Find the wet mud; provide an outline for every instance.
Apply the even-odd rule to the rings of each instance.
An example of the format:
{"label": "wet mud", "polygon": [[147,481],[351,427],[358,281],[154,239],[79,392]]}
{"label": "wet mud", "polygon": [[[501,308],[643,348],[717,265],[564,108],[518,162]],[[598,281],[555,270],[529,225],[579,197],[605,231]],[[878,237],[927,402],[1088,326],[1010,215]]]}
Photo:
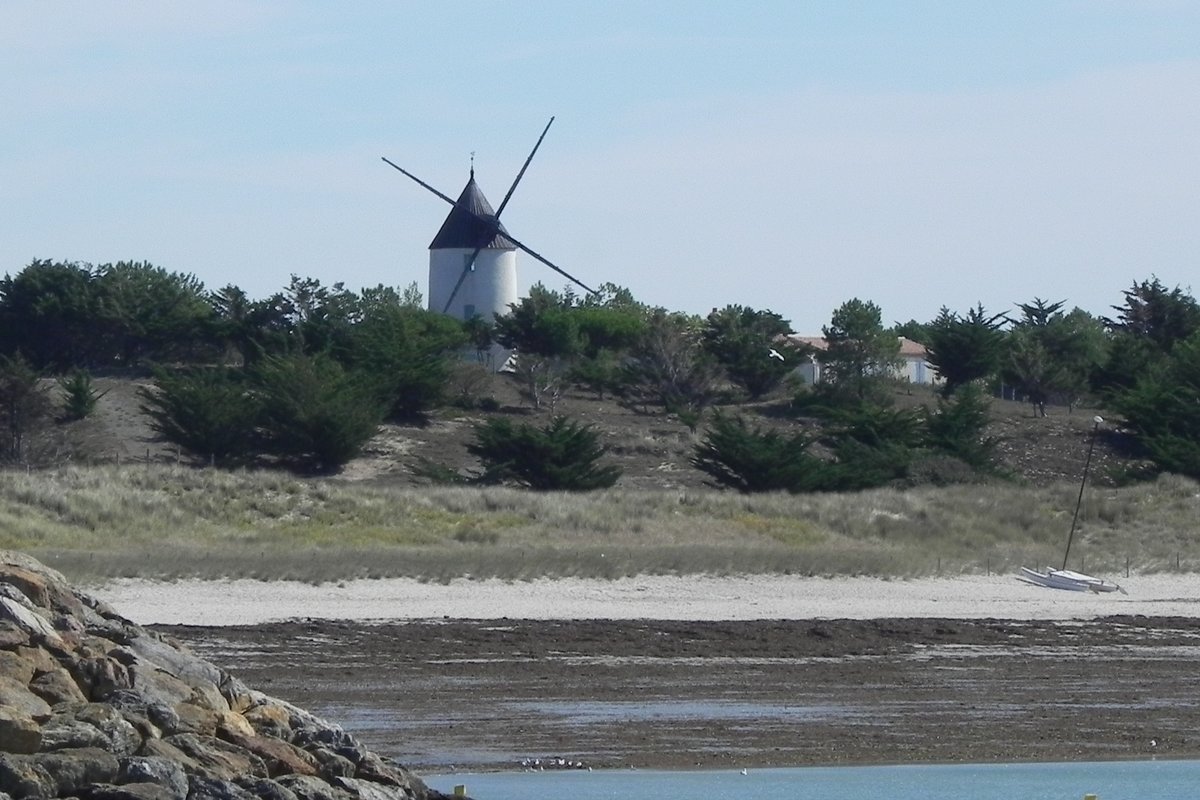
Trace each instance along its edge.
{"label": "wet mud", "polygon": [[1084,622],[925,619],[719,622],[639,621],[434,621],[379,624],[317,620],[239,627],[156,626],[253,686],[343,725],[380,753],[422,771],[520,768],[523,763],[561,767],[715,768],[865,763],[1099,760],[1200,756],[1200,619],[1116,617]]}

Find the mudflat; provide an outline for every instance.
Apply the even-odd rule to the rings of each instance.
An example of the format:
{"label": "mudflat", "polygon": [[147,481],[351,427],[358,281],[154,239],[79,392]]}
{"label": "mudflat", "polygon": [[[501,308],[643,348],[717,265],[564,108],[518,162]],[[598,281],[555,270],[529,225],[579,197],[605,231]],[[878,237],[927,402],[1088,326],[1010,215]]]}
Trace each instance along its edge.
{"label": "mudflat", "polygon": [[839,619],[457,619],[380,621],[308,619],[235,626],[156,625],[251,685],[342,724],[378,752],[419,770],[553,768],[712,768],[864,763],[1097,760],[1200,757],[1199,619],[1191,616],[1118,615],[1074,620],[927,618]]}

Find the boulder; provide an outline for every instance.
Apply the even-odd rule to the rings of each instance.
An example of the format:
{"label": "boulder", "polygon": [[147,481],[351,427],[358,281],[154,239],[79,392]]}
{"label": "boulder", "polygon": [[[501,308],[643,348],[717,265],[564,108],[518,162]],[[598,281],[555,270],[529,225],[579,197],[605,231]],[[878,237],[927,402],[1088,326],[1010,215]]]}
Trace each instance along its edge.
{"label": "boulder", "polygon": [[110,745],[108,738],[93,725],[68,717],[56,717],[41,727],[41,740],[39,749],[43,751],[95,747],[104,748]]}
{"label": "boulder", "polygon": [[20,711],[40,722],[48,720],[51,716],[51,709],[48,703],[29,690],[27,685],[11,678],[5,677],[0,677],[0,708],[7,708]]}
{"label": "boulder", "polygon": [[57,666],[51,669],[41,672],[31,679],[28,684],[29,690],[52,706],[61,703],[74,703],[85,702],[86,698],[67,670]]}
{"label": "boulder", "polygon": [[201,767],[201,771],[210,777],[232,780],[237,777],[268,777],[268,771],[262,759],[255,754],[211,736],[192,734],[178,734],[163,741],[177,748]]}
{"label": "boulder", "polygon": [[[33,679],[36,670],[36,666],[33,661],[25,657],[20,653],[14,650],[0,649],[0,680],[7,678],[26,684]],[[4,646],[1,642],[0,647]]]}
{"label": "boulder", "polygon": [[300,800],[351,800],[351,796],[348,792],[325,781],[314,777],[296,775],[280,776],[277,780],[278,783],[293,793]]}
{"label": "boulder", "polygon": [[248,687],[234,676],[200,658],[175,641],[127,621],[107,605],[71,587],[62,575],[19,553],[0,551],[0,800],[37,800],[64,797],[99,800],[438,800],[445,795],[428,789],[418,777],[371,752],[350,734],[307,711]]}
{"label": "boulder", "polygon": [[16,800],[37,800],[54,797],[56,786],[54,778],[28,756],[0,753],[0,792],[6,793]]}
{"label": "boulder", "polygon": [[66,797],[75,795],[81,790],[93,784],[111,782],[116,778],[119,767],[117,757],[100,748],[80,748],[35,754],[28,757],[40,768],[53,778],[57,796]]}
{"label": "boulder", "polygon": [[80,790],[77,796],[82,800],[181,800],[162,786],[152,783],[128,783],[119,785],[98,783],[91,785]]}
{"label": "boulder", "polygon": [[189,787],[188,775],[181,764],[166,758],[150,756],[146,757],[135,756],[120,759],[117,779],[119,784],[156,785],[166,794],[166,800],[186,800]]}
{"label": "boulder", "polygon": [[55,713],[50,723],[72,721],[91,726],[104,739],[104,748],[118,756],[132,754],[140,748],[143,738],[136,725],[128,719],[117,708],[103,703],[81,703],[55,707]]}
{"label": "boulder", "polygon": [[15,753],[36,753],[41,746],[43,736],[41,726],[29,714],[18,709],[0,707],[0,752]]}

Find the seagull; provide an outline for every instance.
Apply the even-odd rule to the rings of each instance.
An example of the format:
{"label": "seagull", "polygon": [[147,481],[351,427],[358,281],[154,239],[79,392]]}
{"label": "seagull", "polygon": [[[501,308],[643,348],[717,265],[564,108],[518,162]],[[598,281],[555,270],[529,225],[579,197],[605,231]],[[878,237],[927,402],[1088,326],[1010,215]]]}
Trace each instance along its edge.
{"label": "seagull", "polygon": [[781,362],[785,360],[783,355],[773,348],[770,348],[768,352],[769,357],[777,359],[781,361]]}

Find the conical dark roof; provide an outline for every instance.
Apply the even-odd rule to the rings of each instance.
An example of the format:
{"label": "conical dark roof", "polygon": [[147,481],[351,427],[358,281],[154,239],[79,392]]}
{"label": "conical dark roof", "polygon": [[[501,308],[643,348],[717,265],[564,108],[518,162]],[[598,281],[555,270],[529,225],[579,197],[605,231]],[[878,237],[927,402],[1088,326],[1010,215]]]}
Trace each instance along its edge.
{"label": "conical dark roof", "polygon": [[514,250],[518,247],[507,237],[505,228],[496,218],[494,210],[475,182],[473,170],[472,175],[428,249],[477,248]]}

